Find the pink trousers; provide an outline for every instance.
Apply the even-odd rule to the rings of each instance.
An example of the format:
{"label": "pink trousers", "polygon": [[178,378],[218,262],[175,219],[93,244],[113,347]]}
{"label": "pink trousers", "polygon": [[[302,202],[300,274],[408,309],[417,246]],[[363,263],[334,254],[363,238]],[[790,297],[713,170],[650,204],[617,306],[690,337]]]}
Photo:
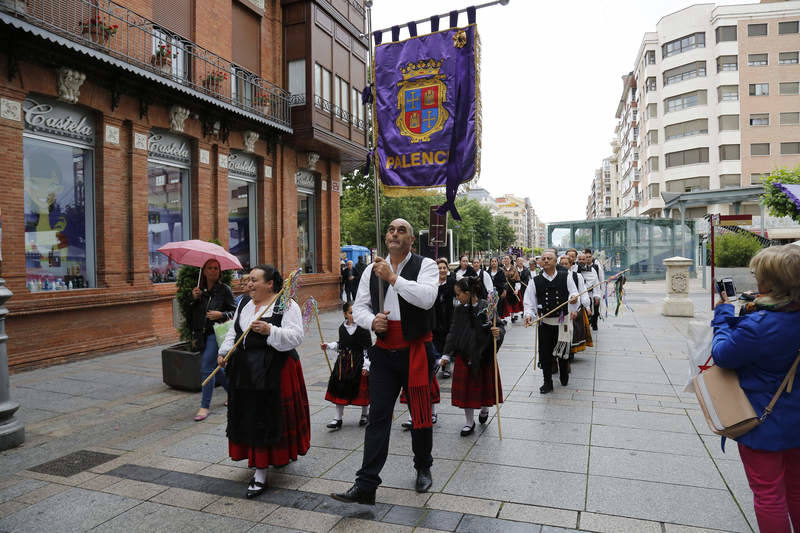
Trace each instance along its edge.
{"label": "pink trousers", "polygon": [[759,528],[761,533],[791,533],[790,519],[796,533],[800,531],[800,448],[777,451],[761,451],[739,444],[739,451],[749,483],[754,495],[754,506]]}

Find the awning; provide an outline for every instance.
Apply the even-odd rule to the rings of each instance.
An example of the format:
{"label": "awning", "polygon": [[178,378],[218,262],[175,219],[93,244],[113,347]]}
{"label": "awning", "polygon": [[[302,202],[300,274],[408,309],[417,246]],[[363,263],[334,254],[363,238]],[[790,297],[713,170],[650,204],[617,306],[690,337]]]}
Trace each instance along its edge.
{"label": "awning", "polygon": [[282,124],[242,109],[206,94],[124,61],[56,34],[7,14],[0,12],[0,21],[18,29],[37,36],[54,43],[117,67],[205,102],[250,120],[275,128],[283,132],[292,133],[291,127]]}

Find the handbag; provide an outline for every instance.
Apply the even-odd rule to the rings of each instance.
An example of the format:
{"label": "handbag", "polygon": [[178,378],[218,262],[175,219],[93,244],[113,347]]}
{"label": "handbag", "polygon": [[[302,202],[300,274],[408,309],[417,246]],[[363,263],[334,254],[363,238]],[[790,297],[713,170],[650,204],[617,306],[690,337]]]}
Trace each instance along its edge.
{"label": "handbag", "polygon": [[223,343],[225,338],[233,323],[233,320],[229,320],[221,323],[216,323],[213,325],[214,333],[216,338],[218,349]]}
{"label": "handbag", "polygon": [[738,375],[735,370],[727,369],[715,365],[697,375],[693,379],[696,396],[707,423],[712,432],[727,438],[735,439],[749,432],[762,423],[772,411],[778,399],[785,389],[790,394],[796,371],[800,359],[800,352],[772,399],[760,416],[755,411],[740,385]]}

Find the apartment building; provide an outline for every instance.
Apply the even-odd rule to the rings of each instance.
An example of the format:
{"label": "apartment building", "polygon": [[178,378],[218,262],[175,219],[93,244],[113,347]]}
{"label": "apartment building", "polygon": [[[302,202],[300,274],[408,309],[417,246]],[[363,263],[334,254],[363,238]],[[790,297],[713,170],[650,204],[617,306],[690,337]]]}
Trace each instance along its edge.
{"label": "apartment building", "polygon": [[284,272],[302,268],[304,282],[298,299],[312,292],[324,308],[339,303],[339,201],[342,177],[366,158],[366,120],[359,94],[366,84],[368,48],[363,0],[219,0],[212,3],[198,0],[20,0],[0,2],[0,60],[4,74],[0,83],[0,207],[3,217],[2,274],[14,295],[8,304],[9,365],[15,367],[42,365],[95,353],[172,342],[178,337],[172,321],[178,266],[156,250],[165,243],[189,239],[217,240],[247,267],[270,262]]}
{"label": "apartment building", "polygon": [[526,208],[526,200],[529,205],[530,201],[526,198],[521,198],[508,194],[501,197],[495,198],[497,209],[497,215],[506,217],[509,220],[510,224],[516,235],[515,244],[519,246],[528,246],[528,222],[529,214]]}
{"label": "apartment building", "polygon": [[[619,168],[622,215],[666,216],[662,194],[746,188],[760,183],[763,176],[780,167],[794,168],[800,164],[800,18],[800,1],[787,1],[725,6],[710,4],[695,5],[665,16],[656,24],[656,31],[645,34],[636,57],[635,69],[623,78],[623,91],[617,110],[617,135],[620,147]],[[686,208],[685,218],[699,218],[708,213],[744,213],[759,216],[761,211],[756,198],[734,204],[712,203]]]}
{"label": "apartment building", "polygon": [[[588,198],[586,215],[587,219],[616,217],[620,216],[619,211],[620,202],[619,197],[619,181],[617,175],[617,154],[603,160],[601,168],[595,170],[595,176],[592,182],[591,192]],[[612,147],[616,145],[616,140],[612,143]]]}

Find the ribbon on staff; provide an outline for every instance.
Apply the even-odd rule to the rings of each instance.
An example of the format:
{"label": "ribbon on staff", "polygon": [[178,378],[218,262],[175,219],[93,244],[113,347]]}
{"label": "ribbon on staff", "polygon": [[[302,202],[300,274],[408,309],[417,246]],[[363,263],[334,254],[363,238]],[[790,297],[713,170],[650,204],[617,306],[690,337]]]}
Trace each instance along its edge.
{"label": "ribbon on staff", "polygon": [[[384,195],[391,197],[438,194],[437,188],[446,187],[446,199],[437,212],[442,215],[450,212],[455,220],[461,220],[454,204],[459,185],[477,177],[480,167],[481,120],[479,80],[480,42],[475,21],[475,9],[468,11],[468,25],[416,36],[416,25],[408,27],[411,37],[398,43],[399,25],[392,28],[392,42],[382,43],[382,32],[375,32],[374,91],[374,111],[375,123],[373,129],[377,175],[382,182]],[[456,26],[457,17],[450,16],[451,26]]]}

